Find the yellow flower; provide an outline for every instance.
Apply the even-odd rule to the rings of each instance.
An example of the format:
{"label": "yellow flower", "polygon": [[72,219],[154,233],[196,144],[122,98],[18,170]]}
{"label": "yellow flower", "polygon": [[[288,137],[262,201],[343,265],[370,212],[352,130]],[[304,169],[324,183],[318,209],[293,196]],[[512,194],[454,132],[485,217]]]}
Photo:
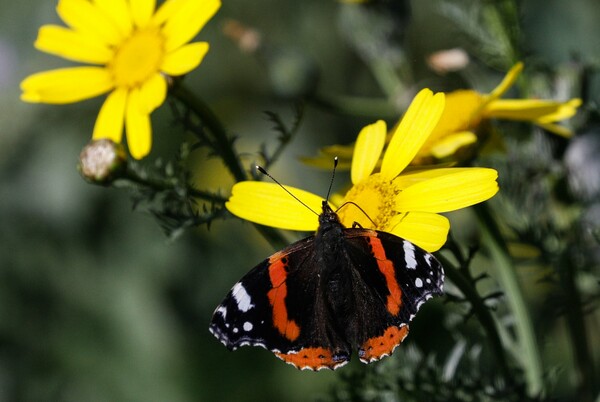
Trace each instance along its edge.
{"label": "yellow flower", "polygon": [[[415,158],[411,163],[415,165],[425,164],[445,159],[453,155],[462,148],[478,142],[478,135],[477,130],[484,121],[494,118],[521,121],[529,121],[554,133],[566,137],[571,137],[572,133],[569,129],[556,123],[569,118],[574,115],[581,104],[581,99],[572,99],[565,102],[531,99],[500,99],[514,83],[523,69],[523,64],[518,62],[507,74],[501,83],[490,94],[482,94],[473,90],[458,90],[446,94],[446,106],[437,125]],[[349,167],[349,162],[354,144],[346,146],[339,145],[323,148],[317,158],[303,158],[306,163],[322,167],[328,167],[333,154],[340,156],[340,167]],[[391,132],[386,139],[389,141]]]}
{"label": "yellow flower", "polygon": [[473,90],[460,90],[449,93],[446,98],[446,108],[432,134],[419,153],[417,160],[422,158],[426,160],[432,157],[439,160],[454,154],[458,149],[476,142],[477,138],[475,131],[484,120],[495,118],[519,121],[528,121],[544,128],[556,134],[566,137],[572,136],[572,132],[567,128],[555,123],[569,118],[574,115],[581,104],[581,99],[572,99],[566,102],[532,99],[500,99],[514,83],[523,69],[523,63],[517,63],[507,74],[501,83],[490,94],[482,94]]}
{"label": "yellow flower", "polygon": [[[488,199],[498,191],[497,173],[494,169],[476,168],[447,168],[404,171],[427,139],[440,118],[444,107],[444,94],[434,94],[426,88],[416,96],[399,125],[395,129],[381,163],[381,170],[377,173],[372,173],[378,164],[386,139],[387,129],[384,121],[379,121],[362,129],[357,139],[351,166],[351,177],[353,185],[339,204],[344,206],[337,212],[344,226],[350,227],[356,222],[366,228],[374,228],[392,233],[412,242],[430,252],[438,250],[445,242],[449,228],[449,220],[439,213],[463,208]],[[275,184],[258,182],[243,182],[235,185],[226,207],[236,216],[265,225],[294,230],[315,230],[318,224],[316,215],[305,208]],[[296,188],[285,187],[315,211],[319,211],[323,198]]]}
{"label": "yellow flower", "polygon": [[65,68],[42,72],[27,77],[21,84],[22,92],[21,99],[27,102],[59,104],[73,103],[110,92],[99,112],[93,132],[93,139],[109,139],[117,143],[121,142],[125,124],[129,151],[137,160],[148,154],[151,148],[151,132],[150,113],[164,102],[167,90],[167,76],[177,76],[187,73],[198,66],[209,49],[208,42],[188,43],[201,29],[220,7],[220,0],[167,0],[156,10],[156,0],[59,0],[57,12],[67,26],[47,25],[41,27],[34,46],[39,50],[71,60],[92,65]]}

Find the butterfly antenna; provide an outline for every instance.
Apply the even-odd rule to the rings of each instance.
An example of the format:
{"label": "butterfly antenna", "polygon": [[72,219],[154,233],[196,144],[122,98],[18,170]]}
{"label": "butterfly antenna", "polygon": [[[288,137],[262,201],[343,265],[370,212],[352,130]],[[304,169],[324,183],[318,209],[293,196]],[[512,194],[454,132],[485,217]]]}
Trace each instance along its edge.
{"label": "butterfly antenna", "polygon": [[263,167],[256,165],[256,169],[263,174],[267,176],[274,182],[278,185],[286,192],[296,200],[316,215],[318,216],[320,215],[316,212],[305,203],[292,193],[284,186],[277,180],[266,171]]}
{"label": "butterfly antenna", "polygon": [[335,174],[338,163],[338,158],[336,155],[334,158],[334,164],[331,179],[329,187],[326,198],[327,203],[329,200],[330,193],[333,185]]}
{"label": "butterfly antenna", "polygon": [[366,212],[364,209],[354,202],[352,201],[345,201],[336,211],[336,213],[341,209],[346,206],[348,205],[352,205],[359,209],[365,216],[373,225],[373,227],[376,227],[377,226],[375,222],[373,220]]}

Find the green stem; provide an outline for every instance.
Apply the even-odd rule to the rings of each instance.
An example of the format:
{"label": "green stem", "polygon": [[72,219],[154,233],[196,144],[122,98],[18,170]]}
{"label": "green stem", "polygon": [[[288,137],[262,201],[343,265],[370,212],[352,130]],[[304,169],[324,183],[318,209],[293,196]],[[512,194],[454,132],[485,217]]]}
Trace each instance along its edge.
{"label": "green stem", "polygon": [[237,182],[247,180],[247,175],[242,166],[241,162],[233,148],[233,141],[229,137],[225,128],[214,112],[197,96],[186,88],[183,84],[180,83],[174,86],[171,93],[197,115],[212,134],[216,145],[218,154],[222,157],[223,161]]}
{"label": "green stem", "polygon": [[324,109],[337,114],[353,116],[361,116],[373,118],[387,118],[394,119],[399,117],[400,112],[394,108],[388,100],[381,98],[371,98],[333,95],[321,92],[312,96],[309,100],[314,104]]}
{"label": "green stem", "polygon": [[447,277],[452,281],[463,294],[470,303],[474,313],[486,334],[497,360],[503,376],[507,382],[512,383],[512,378],[507,361],[507,359],[498,330],[496,323],[490,311],[485,305],[471,281],[467,278],[447,259],[442,255],[436,255],[442,264]]}
{"label": "green stem", "polygon": [[377,60],[372,60],[369,64],[370,69],[383,92],[385,92],[389,99],[393,99],[404,90],[404,85],[396,73],[396,69],[389,61],[384,58],[381,58]]}
{"label": "green stem", "polygon": [[598,387],[598,382],[595,380],[594,365],[591,359],[593,355],[590,351],[588,337],[587,335],[581,298],[576,283],[576,269],[567,250],[561,257],[558,269],[565,293],[565,306],[568,331],[574,354],[578,401],[585,402],[592,402]]}
{"label": "green stem", "polygon": [[[120,179],[127,180],[131,182],[157,190],[172,190],[176,187],[168,180],[140,176],[136,171],[128,167],[124,172]],[[224,204],[227,200],[227,197],[206,191],[196,189],[188,185],[186,189],[187,194],[193,197]]]}
{"label": "green stem", "polygon": [[496,266],[497,277],[506,296],[509,307],[514,316],[516,332],[522,357],[521,361],[525,371],[529,395],[539,395],[543,390],[543,372],[541,358],[532,322],[516,272],[506,244],[496,222],[486,204],[477,204],[474,209],[479,220],[484,242],[489,250]]}

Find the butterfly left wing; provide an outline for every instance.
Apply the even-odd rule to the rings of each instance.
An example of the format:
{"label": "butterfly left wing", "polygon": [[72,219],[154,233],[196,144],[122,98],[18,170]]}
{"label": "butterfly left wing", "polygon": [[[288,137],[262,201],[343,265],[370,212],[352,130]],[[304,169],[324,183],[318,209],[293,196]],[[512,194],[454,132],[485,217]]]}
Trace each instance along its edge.
{"label": "butterfly left wing", "polygon": [[[296,254],[302,250],[312,247],[312,236],[293,244],[263,261],[256,266],[237,282],[228,293],[222,303],[215,309],[209,329],[228,349],[235,350],[241,346],[260,346],[270,350],[285,351],[290,349],[289,342],[273,324],[273,307],[269,298],[273,286],[271,272],[276,264],[291,254]],[[284,328],[284,333],[288,332],[288,337],[293,337],[293,325]]]}
{"label": "butterfly left wing", "polygon": [[291,245],[268,258],[254,268],[234,285],[223,301],[215,310],[209,329],[230,351],[246,345],[260,346],[271,351],[279,358],[301,369],[319,370],[324,368],[333,369],[343,366],[349,360],[350,350],[345,344],[321,334],[327,332],[331,323],[319,321],[316,312],[324,309],[315,307],[323,300],[319,297],[318,266],[314,260],[315,236],[310,236]]}

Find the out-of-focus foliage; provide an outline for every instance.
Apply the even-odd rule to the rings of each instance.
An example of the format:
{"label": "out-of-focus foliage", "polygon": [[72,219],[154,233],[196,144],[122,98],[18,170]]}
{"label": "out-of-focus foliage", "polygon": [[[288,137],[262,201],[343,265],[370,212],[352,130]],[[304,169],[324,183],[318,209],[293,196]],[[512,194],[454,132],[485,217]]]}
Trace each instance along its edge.
{"label": "out-of-focus foliage", "polygon": [[[0,2],[0,400],[10,401],[75,401],[352,400],[357,401],[516,400],[595,401],[599,396],[600,352],[598,345],[600,282],[600,113],[600,57],[598,51],[600,3],[594,0],[567,2],[556,0],[374,0],[358,2],[325,0],[295,2],[227,0],[200,36],[212,46],[200,69],[176,82],[165,104],[152,114],[153,143],[151,156],[129,164],[118,180],[101,187],[84,181],[77,170],[78,156],[90,137],[101,100],[95,99],[67,106],[27,105],[20,102],[18,83],[32,72],[64,66],[64,62],[35,51],[32,45],[40,25],[59,22],[53,1],[31,0]],[[213,310],[233,283],[275,249],[296,237],[233,220],[223,207],[233,183],[257,174],[251,167],[262,163],[279,180],[324,196],[331,174],[304,166],[298,157],[313,156],[323,146],[353,142],[360,128],[381,118],[393,126],[417,91],[425,86],[437,91],[471,88],[487,94],[516,62],[523,61],[526,70],[508,95],[512,97],[566,100],[579,97],[584,101],[576,117],[567,122],[576,134],[568,140],[526,123],[492,121],[480,129],[488,141],[471,164],[498,169],[501,193],[481,208],[448,215],[452,224],[451,239],[438,255],[447,267],[446,296],[426,304],[412,323],[410,335],[391,357],[367,366],[355,362],[335,372],[299,372],[258,347],[229,352],[206,330]],[[431,56],[448,49],[461,49],[459,63],[432,69]],[[340,172],[333,186],[342,190],[350,178]]]}

